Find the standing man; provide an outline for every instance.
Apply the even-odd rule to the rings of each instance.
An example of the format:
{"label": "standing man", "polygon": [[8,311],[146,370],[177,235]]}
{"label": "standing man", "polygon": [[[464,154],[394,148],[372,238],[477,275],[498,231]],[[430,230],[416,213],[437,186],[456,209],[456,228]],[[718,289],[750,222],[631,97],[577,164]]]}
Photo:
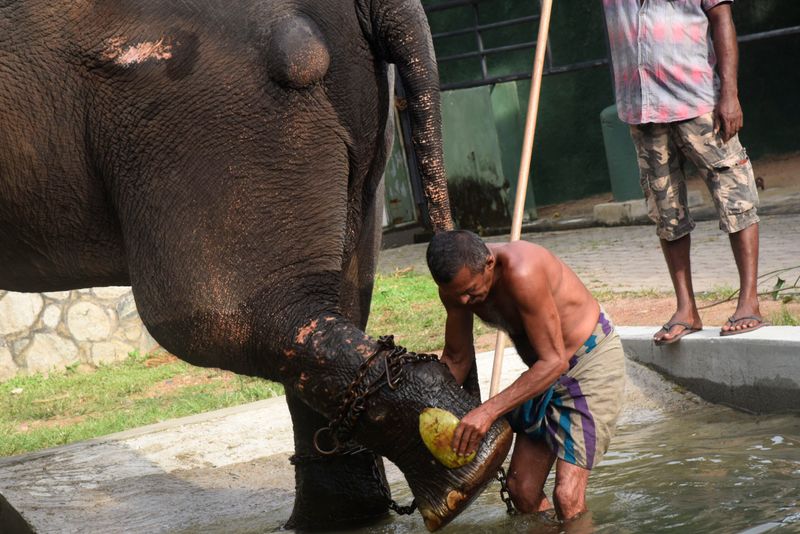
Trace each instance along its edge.
{"label": "standing man", "polygon": [[466,415],[455,430],[452,448],[462,456],[475,450],[494,421],[505,415],[517,435],[509,469],[508,486],[510,495],[519,510],[526,513],[547,511],[554,507],[542,491],[549,472],[557,459],[555,487],[553,497],[556,512],[562,520],[574,520],[586,510],[585,492],[590,472],[607,450],[621,405],[625,376],[623,348],[609,318],[576,275],[558,258],[541,246],[521,241],[487,246],[476,234],[464,230],[435,234],[427,249],[427,262],[447,313],[444,349],[441,360],[446,363],[458,383],[462,385],[475,364],[473,340],[473,316],[506,331],[529,369],[508,387]]}
{"label": "standing man", "polygon": [[740,280],[740,291],[736,310],[722,328],[720,335],[732,335],[754,330],[766,324],[760,314],[756,285],[758,257],[758,197],[750,161],[737,136],[744,122],[737,89],[738,50],[730,0],[604,0],[605,11],[616,84],[616,98],[620,119],[630,124],[632,137],[637,151],[641,181],[650,217],[655,223],[677,298],[677,309],[671,318],[654,336],[655,344],[668,344],[703,328],[693,293],[690,262],[690,232],[696,227],[688,211],[684,168],[689,161],[700,170],[714,200],[722,230],[728,232]]}

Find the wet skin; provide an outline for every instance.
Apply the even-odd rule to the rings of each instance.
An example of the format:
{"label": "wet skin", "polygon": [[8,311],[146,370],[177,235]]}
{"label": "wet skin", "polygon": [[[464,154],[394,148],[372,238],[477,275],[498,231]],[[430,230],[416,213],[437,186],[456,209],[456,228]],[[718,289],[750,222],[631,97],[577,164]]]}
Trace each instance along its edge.
{"label": "wet skin", "polygon": [[[507,244],[489,244],[490,253],[483,271],[476,274],[464,266],[450,283],[440,285],[439,294],[447,312],[445,343],[442,359],[449,367],[458,383],[462,383],[474,364],[475,358],[472,333],[474,315],[508,332],[522,358],[530,368],[508,387],[466,415],[455,432],[452,445],[456,452],[463,455],[475,450],[494,421],[523,402],[543,392],[568,368],[569,359],[591,334],[599,318],[599,305],[576,275],[558,258],[543,247],[527,242],[516,242]],[[555,459],[552,451],[524,435],[517,435],[509,481],[513,499],[520,504],[523,511],[533,512],[551,508],[541,489]],[[560,518],[570,518],[585,511],[584,495],[589,471],[558,459],[556,503]]]}

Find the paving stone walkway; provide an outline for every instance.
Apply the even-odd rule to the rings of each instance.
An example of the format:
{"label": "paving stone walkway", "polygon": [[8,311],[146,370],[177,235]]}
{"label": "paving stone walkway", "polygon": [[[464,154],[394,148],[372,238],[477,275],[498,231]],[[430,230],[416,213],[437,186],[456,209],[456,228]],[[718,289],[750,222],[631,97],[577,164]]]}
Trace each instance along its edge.
{"label": "paving stone walkway", "polygon": [[[653,226],[621,226],[617,227],[598,227],[575,230],[523,234],[522,239],[542,245],[563,259],[581,278],[590,289],[619,292],[647,290],[673,291],[668,273]],[[692,234],[692,264],[694,287],[697,292],[738,287],[738,276],[727,235],[720,231],[716,221],[701,221]],[[780,269],[800,265],[800,214],[762,216],[760,226],[760,250],[759,273],[763,274]],[[416,244],[381,251],[378,266],[378,273],[389,274],[399,269],[413,268],[415,272],[428,274],[424,257],[427,244]],[[775,282],[775,278],[767,278],[761,285],[762,289],[770,289]],[[486,239],[492,242],[506,241],[509,236],[498,236]],[[794,278],[800,274],[796,269]]]}

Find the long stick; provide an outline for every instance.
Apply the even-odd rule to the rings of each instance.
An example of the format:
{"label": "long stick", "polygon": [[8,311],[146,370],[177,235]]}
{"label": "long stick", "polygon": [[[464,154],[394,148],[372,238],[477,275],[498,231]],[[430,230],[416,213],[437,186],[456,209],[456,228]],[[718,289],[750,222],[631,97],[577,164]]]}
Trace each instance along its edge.
{"label": "long stick", "polygon": [[[526,119],[524,139],[518,178],[510,241],[520,240],[522,220],[528,184],[529,174],[535,130],[538,114],[539,102],[544,64],[552,7],[552,0],[543,0],[536,47]],[[490,388],[490,398],[498,393],[506,338],[504,331],[498,331],[497,335]]]}

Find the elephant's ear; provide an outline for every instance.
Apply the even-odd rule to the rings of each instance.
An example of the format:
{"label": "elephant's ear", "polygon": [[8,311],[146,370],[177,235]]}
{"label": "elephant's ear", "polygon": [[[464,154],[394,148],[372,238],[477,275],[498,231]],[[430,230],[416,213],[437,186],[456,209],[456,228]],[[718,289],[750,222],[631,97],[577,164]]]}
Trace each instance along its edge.
{"label": "elephant's ear", "polygon": [[435,231],[454,229],[450,208],[442,148],[439,80],[437,64],[427,19],[423,8],[419,0],[361,0],[358,7],[363,30],[379,55],[387,61],[395,64],[407,94],[408,108],[411,120],[413,146],[419,163],[432,226]]}

